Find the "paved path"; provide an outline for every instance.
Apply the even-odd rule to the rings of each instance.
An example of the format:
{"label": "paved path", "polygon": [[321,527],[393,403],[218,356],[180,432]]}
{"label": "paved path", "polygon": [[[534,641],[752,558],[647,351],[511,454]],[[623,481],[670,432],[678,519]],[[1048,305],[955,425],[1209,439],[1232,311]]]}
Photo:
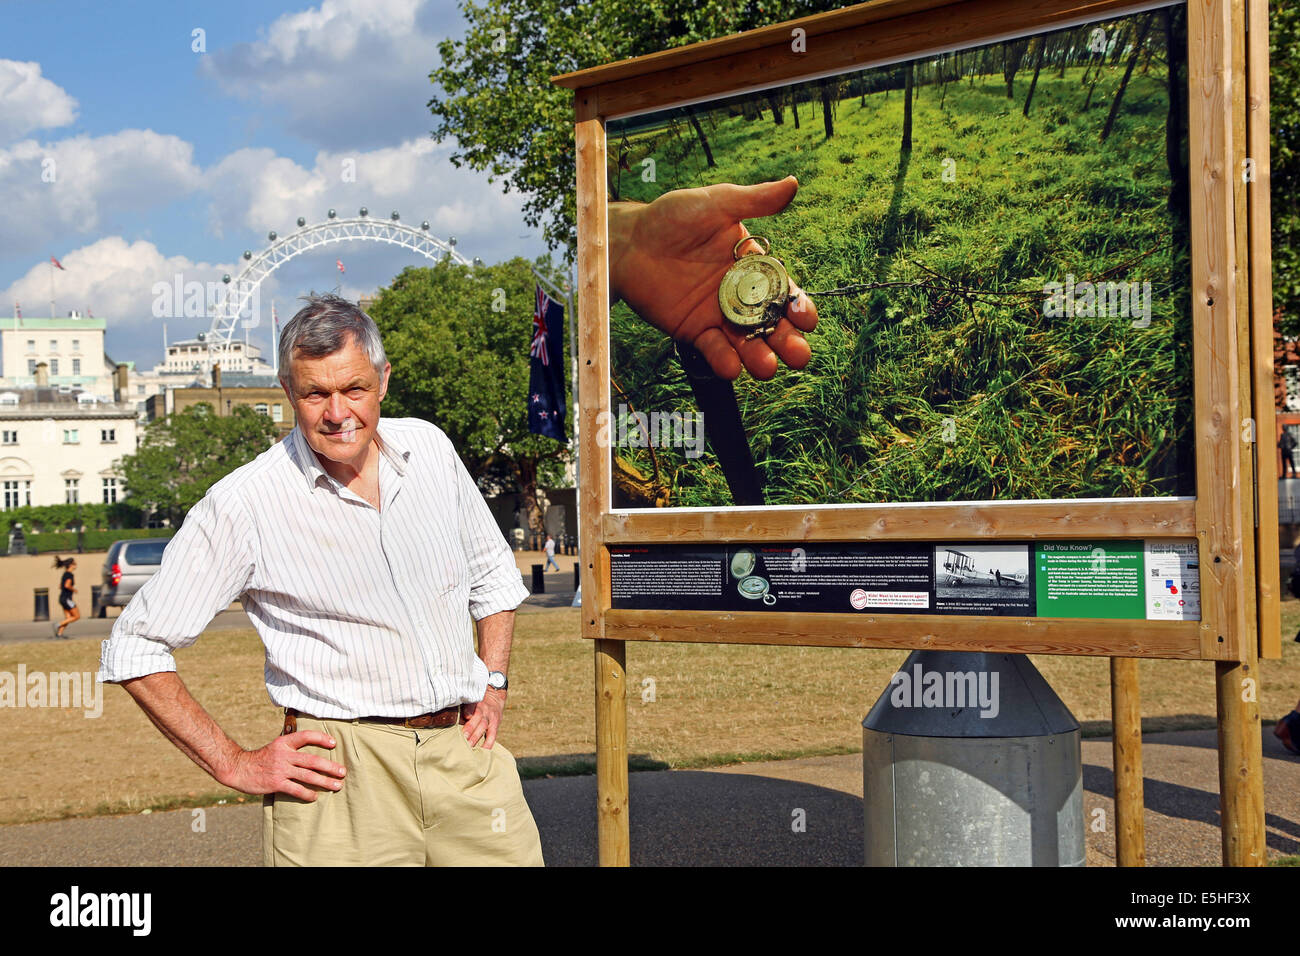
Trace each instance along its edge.
{"label": "paved path", "polygon": [[[855,866],[863,860],[862,770],[860,754],[749,764],[702,771],[643,772],[630,775],[633,864],[676,866],[804,865]],[[0,827],[0,865],[153,866],[190,865],[251,866],[260,864],[260,805],[208,807],[203,816],[204,832],[196,832],[194,810]],[[1147,735],[1144,748],[1147,858],[1149,866],[1220,865],[1215,733],[1209,730]],[[595,778],[587,776],[525,781],[525,790],[540,829],[549,866],[595,865]],[[1300,759],[1285,753],[1266,727],[1264,741],[1266,827],[1270,855],[1300,854]],[[1083,741],[1084,819],[1092,821],[1094,808],[1104,808],[1108,824],[1113,823],[1111,752],[1109,740]],[[1088,865],[1114,865],[1113,834],[1088,831]],[[792,832],[792,813],[803,809],[807,832]]]}

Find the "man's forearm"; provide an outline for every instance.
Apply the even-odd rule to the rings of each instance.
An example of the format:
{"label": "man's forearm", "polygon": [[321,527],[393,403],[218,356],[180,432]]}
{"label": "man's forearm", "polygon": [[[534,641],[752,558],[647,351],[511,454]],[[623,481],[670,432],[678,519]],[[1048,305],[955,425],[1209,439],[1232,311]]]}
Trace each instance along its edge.
{"label": "man's forearm", "polygon": [[159,730],[193,761],[219,782],[227,783],[223,777],[229,770],[236,755],[244,750],[233,741],[191,695],[178,675],[173,672],[160,672],[121,682],[123,686]]}
{"label": "man's forearm", "polygon": [[479,642],[479,654],[489,671],[499,671],[508,675],[508,671],[513,632],[515,612],[510,610],[498,612],[487,616],[476,622]]}

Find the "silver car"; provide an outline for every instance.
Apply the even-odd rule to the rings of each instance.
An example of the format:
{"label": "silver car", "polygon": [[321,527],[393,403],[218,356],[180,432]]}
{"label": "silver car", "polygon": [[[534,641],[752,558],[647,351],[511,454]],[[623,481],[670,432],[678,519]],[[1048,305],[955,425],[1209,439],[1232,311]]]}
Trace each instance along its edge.
{"label": "silver car", "polygon": [[139,589],[160,567],[164,550],[171,538],[140,538],[115,541],[108,549],[102,571],[102,586],[98,607],[118,606],[124,608]]}

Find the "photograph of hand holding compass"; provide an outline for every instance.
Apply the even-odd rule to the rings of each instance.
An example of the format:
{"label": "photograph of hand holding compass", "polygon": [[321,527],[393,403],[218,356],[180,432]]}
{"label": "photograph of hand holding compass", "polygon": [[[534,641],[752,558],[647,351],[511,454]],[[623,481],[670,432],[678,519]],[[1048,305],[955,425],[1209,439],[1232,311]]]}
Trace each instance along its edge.
{"label": "photograph of hand holding compass", "polygon": [[[632,422],[612,449],[615,508],[1194,495],[1187,138],[1185,11],[1174,6],[639,116],[607,121],[611,314],[611,415]],[[691,458],[673,441],[669,422],[702,412],[707,451]]]}

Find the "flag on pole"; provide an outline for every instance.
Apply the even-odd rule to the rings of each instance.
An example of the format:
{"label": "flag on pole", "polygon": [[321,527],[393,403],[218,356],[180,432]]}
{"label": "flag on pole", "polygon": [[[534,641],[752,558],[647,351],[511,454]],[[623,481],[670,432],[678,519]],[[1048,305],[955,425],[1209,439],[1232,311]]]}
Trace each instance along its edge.
{"label": "flag on pole", "polygon": [[16,302],[14,303],[15,310],[15,317],[21,320],[22,316],[20,303]]}
{"label": "flag on pole", "polygon": [[336,264],[337,270],[341,273],[345,273],[345,268],[343,264],[340,259],[336,260]]}
{"label": "flag on pole", "polygon": [[51,255],[50,260],[53,265],[62,271],[66,271],[57,258]]}
{"label": "flag on pole", "polygon": [[528,405],[529,431],[567,443],[568,438],[565,432],[565,381],[563,355],[563,334],[564,310],[562,305],[549,299],[541,287],[537,286],[532,338],[530,348],[530,375]]}

